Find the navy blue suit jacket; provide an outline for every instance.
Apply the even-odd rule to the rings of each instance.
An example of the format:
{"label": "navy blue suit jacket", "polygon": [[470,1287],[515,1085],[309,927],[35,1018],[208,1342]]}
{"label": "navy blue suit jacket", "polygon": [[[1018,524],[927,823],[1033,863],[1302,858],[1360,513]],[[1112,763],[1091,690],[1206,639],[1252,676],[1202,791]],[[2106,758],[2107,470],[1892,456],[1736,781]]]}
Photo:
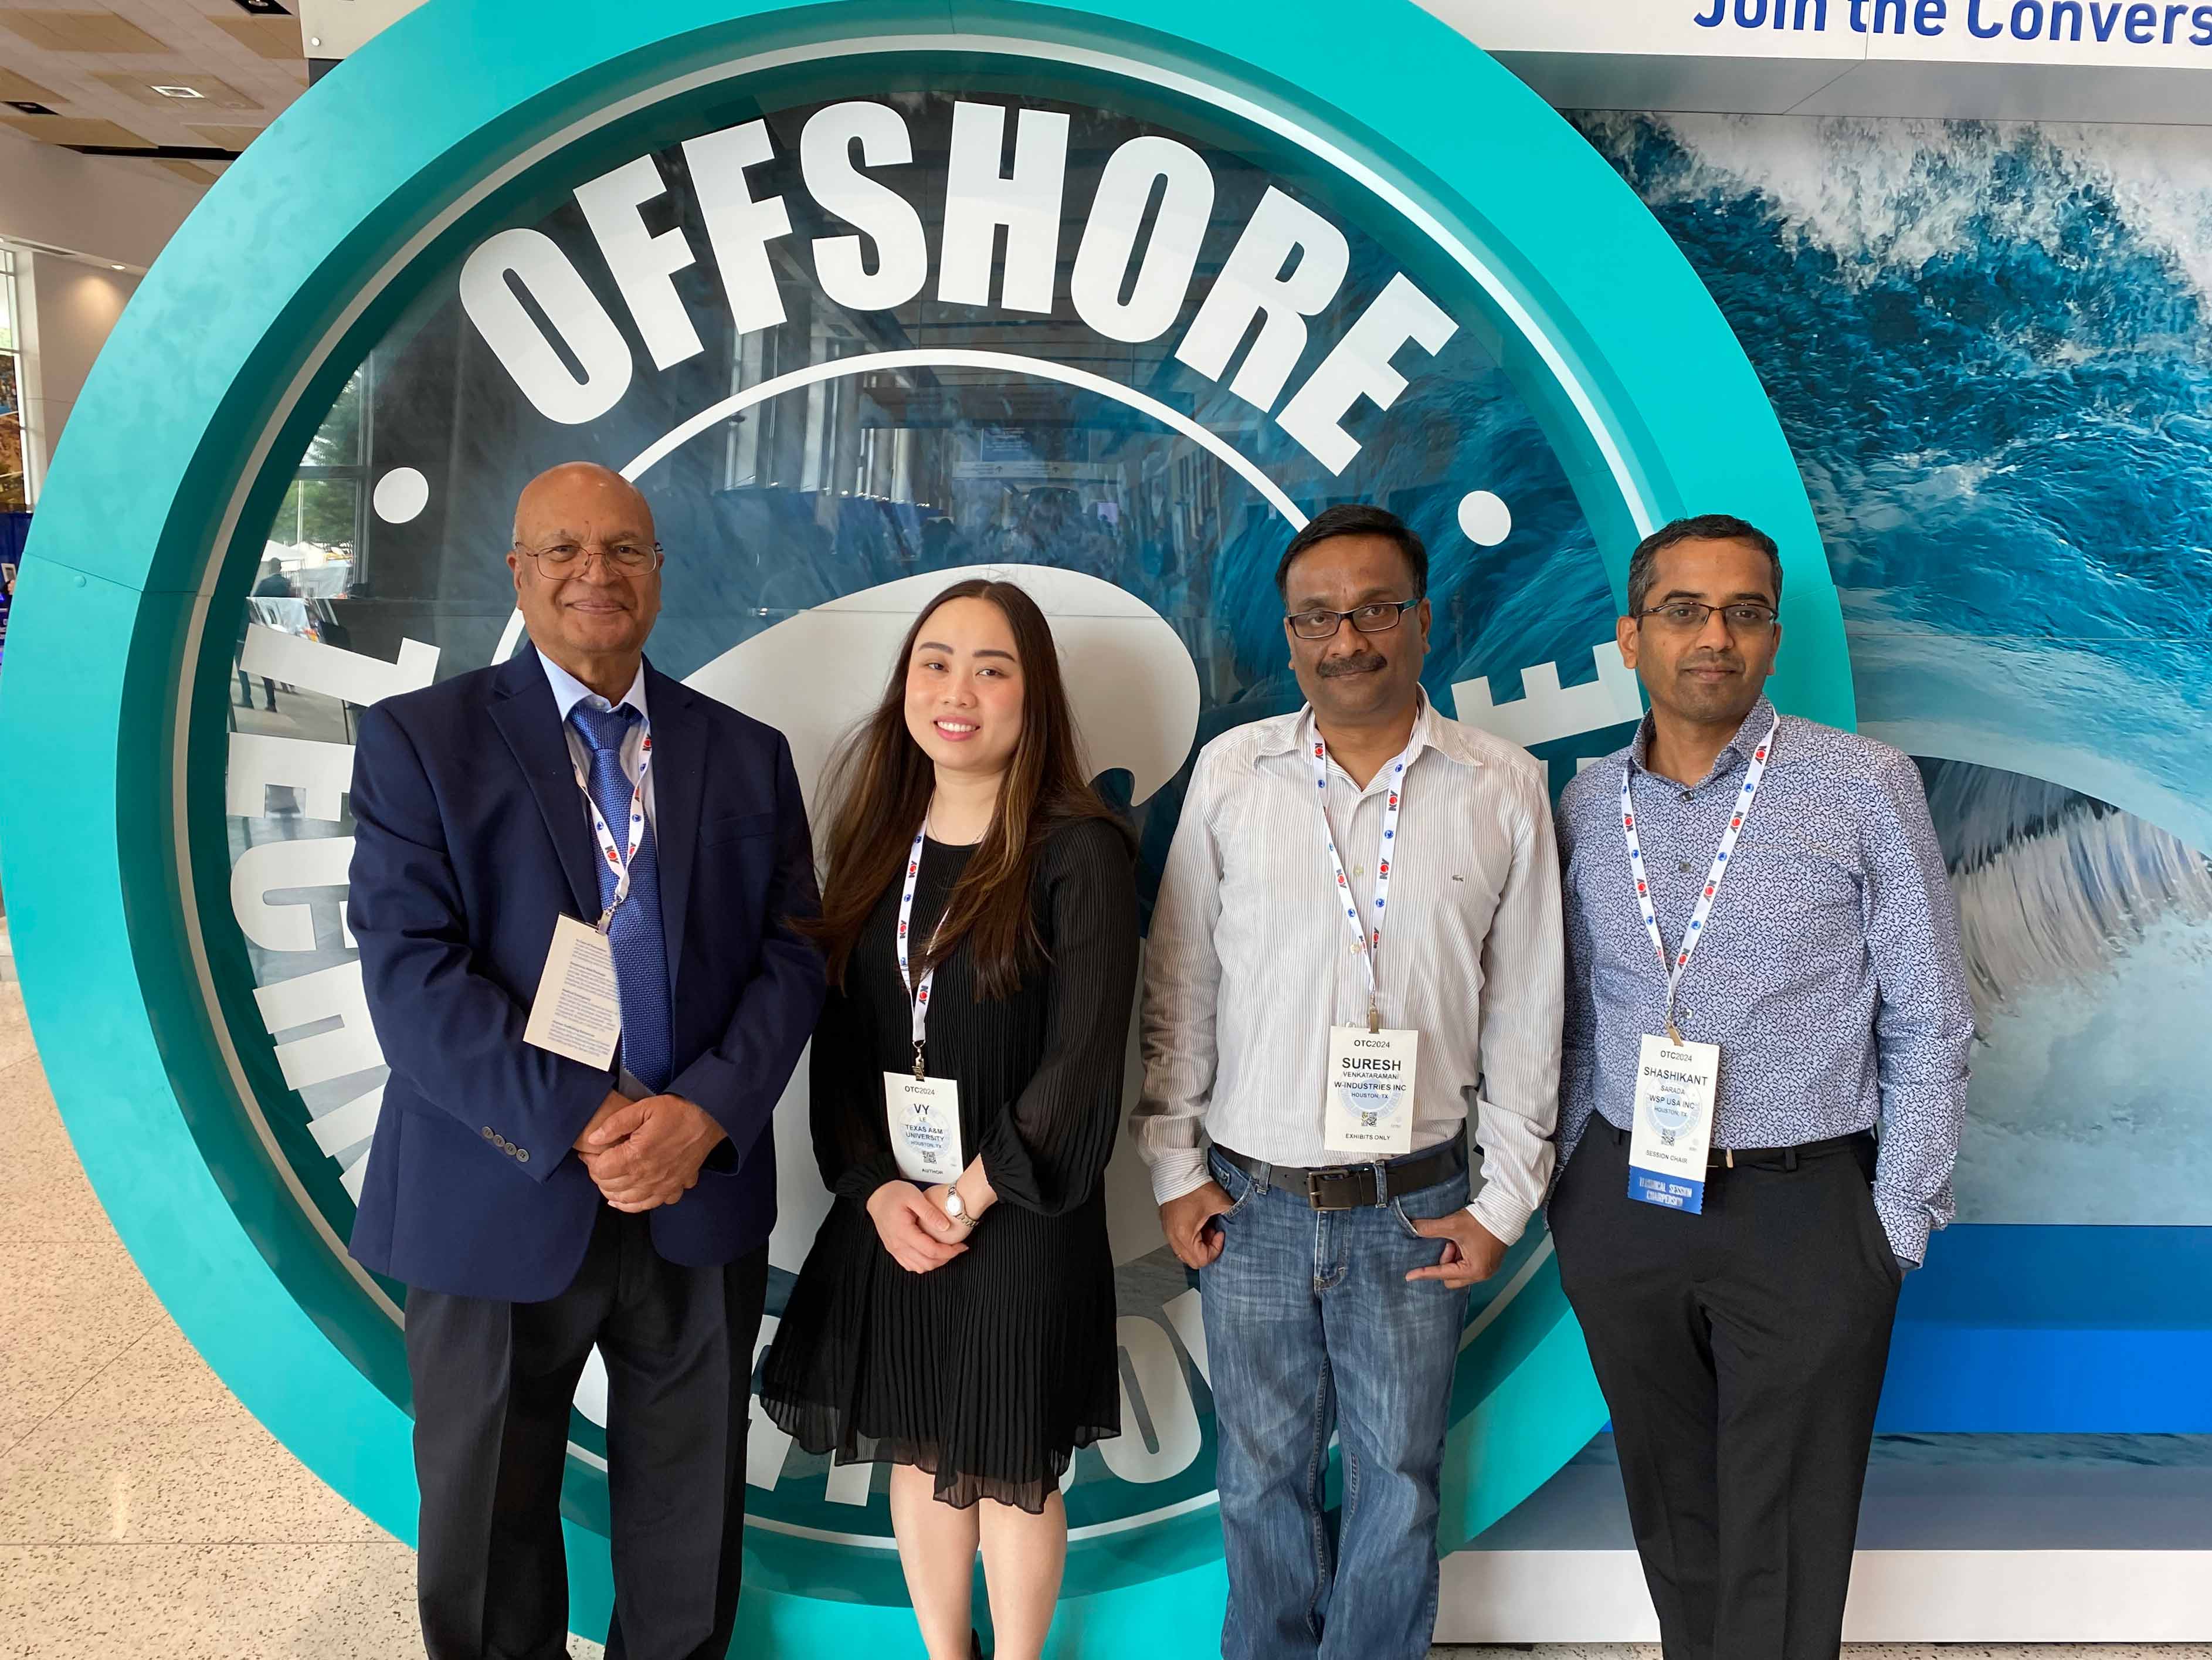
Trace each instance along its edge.
{"label": "navy blue suit jacket", "polygon": [[[380,702],[362,715],[350,794],[356,827],[349,909],[374,1024],[391,1069],[351,1237],[352,1254],[368,1267],[413,1286],[507,1301],[542,1301],[566,1289],[580,1265],[602,1200],[572,1145],[612,1086],[611,1074],[526,1044],[522,1033],[559,915],[594,921],[599,913],[596,848],[550,687],[532,648],[506,663]],[[788,745],[781,733],[647,667],[656,845],[671,990],[676,1093],[708,1111],[728,1134],[680,1202],[650,1212],[653,1243],[666,1260],[694,1267],[725,1264],[764,1243],[775,1223],[776,1186],[771,1116],[814,1025],[825,988],[821,957],[788,923],[819,909],[810,833]]]}

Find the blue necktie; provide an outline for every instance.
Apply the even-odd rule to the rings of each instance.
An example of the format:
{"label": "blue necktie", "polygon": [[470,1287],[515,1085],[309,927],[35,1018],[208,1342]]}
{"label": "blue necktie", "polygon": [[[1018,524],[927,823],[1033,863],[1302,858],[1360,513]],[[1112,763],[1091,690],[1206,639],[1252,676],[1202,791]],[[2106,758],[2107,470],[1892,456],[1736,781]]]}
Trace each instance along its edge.
{"label": "blue necktie", "polygon": [[[672,1018],[654,836],[649,823],[630,866],[630,891],[610,924],[609,935],[618,984],[623,1021],[622,1062],[637,1080],[655,1092],[665,1091],[672,1077]],[[618,846],[626,846],[634,786],[622,760],[626,737],[640,712],[628,705],[605,710],[580,701],[568,717],[590,751],[589,790]],[[594,847],[602,909],[612,901],[617,881],[617,873]]]}

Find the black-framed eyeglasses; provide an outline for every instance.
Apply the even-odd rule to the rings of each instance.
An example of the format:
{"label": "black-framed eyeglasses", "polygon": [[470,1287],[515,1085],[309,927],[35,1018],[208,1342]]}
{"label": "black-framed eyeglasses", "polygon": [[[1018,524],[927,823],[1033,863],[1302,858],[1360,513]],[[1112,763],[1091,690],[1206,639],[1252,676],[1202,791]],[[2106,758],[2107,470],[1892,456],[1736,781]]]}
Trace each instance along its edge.
{"label": "black-framed eyeglasses", "polygon": [[581,573],[594,553],[617,569],[633,574],[659,568],[665,561],[665,553],[661,544],[620,540],[611,543],[556,543],[544,548],[532,548],[518,542],[514,549],[532,557],[542,575],[550,577],[563,577]]}
{"label": "black-framed eyeglasses", "polygon": [[1337,634],[1343,622],[1349,619],[1356,630],[1364,634],[1378,634],[1398,627],[1404,612],[1420,604],[1419,599],[1399,602],[1375,602],[1342,611],[1318,609],[1290,614],[1286,619],[1297,637],[1314,641],[1331,639]]}
{"label": "black-framed eyeglasses", "polygon": [[1757,634],[1774,626],[1778,614],[1768,605],[1747,603],[1716,606],[1698,602],[1676,601],[1634,613],[1639,619],[1652,618],[1670,629],[1683,631],[1702,630],[1713,613],[1719,611],[1731,634]]}

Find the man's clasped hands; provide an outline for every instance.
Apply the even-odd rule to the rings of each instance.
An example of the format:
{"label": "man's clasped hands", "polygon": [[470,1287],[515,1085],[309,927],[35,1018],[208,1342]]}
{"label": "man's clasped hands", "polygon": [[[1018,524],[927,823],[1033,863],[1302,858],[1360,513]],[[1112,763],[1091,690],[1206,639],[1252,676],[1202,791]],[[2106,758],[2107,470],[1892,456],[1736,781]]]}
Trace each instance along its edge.
{"label": "man's clasped hands", "polygon": [[664,1093],[634,1100],[616,1091],[609,1093],[573,1146],[611,1207],[627,1213],[640,1213],[677,1201],[696,1183],[701,1165],[725,1138],[725,1131],[709,1114],[685,1098]]}

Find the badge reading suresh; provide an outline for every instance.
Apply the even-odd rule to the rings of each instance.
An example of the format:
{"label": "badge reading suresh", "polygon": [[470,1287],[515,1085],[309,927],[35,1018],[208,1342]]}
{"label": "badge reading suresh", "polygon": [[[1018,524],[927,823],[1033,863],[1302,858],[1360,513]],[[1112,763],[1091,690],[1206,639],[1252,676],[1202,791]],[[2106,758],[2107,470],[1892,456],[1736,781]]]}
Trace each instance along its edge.
{"label": "badge reading suresh", "polygon": [[1372,1031],[1361,1025],[1333,1027],[1330,1035],[1324,1134],[1326,1146],[1370,1158],[1389,1158],[1412,1152],[1413,1104],[1419,1033],[1409,1030]]}

